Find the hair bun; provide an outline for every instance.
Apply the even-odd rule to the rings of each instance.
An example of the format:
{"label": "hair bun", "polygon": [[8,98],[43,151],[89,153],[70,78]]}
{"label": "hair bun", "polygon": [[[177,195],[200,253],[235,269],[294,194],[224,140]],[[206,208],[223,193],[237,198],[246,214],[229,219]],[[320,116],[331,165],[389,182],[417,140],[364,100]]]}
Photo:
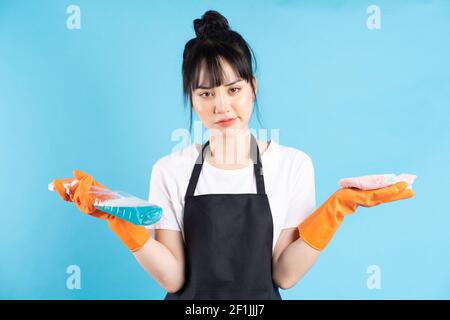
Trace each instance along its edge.
{"label": "hair bun", "polygon": [[209,10],[203,14],[202,19],[194,19],[194,29],[197,37],[207,39],[205,38],[213,37],[222,33],[230,31],[230,28],[227,19],[218,12],[217,11]]}

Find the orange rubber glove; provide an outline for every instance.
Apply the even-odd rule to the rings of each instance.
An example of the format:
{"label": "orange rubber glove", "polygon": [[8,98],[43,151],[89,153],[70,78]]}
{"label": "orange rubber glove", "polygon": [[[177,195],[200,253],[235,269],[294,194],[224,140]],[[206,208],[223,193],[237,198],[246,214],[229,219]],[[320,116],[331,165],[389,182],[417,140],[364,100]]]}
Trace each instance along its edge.
{"label": "orange rubber glove", "polygon": [[330,197],[306,219],[298,226],[300,237],[308,244],[317,250],[322,251],[330,241],[346,215],[353,213],[359,205],[366,207],[371,207],[379,204],[413,197],[415,192],[411,189],[406,189],[409,183],[405,182],[400,182],[388,187],[371,190],[362,190],[355,188],[344,188],[337,191]]}
{"label": "orange rubber glove", "polygon": [[[95,199],[89,195],[89,191],[92,186],[97,186],[106,189],[106,187],[93,179],[93,177],[79,170],[74,170],[73,173],[75,178],[69,178],[54,180],[54,188],[62,199],[66,201],[71,201],[83,212],[94,217],[107,220],[109,227],[133,253],[143,247],[150,237],[150,234],[144,226],[139,226],[99,210],[94,207],[94,203]],[[78,183],[70,187],[69,195],[67,195],[63,183],[72,183],[74,179],[78,180]]]}

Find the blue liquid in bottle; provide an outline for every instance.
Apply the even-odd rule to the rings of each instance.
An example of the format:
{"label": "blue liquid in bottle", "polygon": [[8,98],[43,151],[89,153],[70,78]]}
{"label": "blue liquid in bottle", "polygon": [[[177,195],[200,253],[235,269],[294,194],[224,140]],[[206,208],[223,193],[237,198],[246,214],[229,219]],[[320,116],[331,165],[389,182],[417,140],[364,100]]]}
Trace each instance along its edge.
{"label": "blue liquid in bottle", "polygon": [[136,225],[150,225],[156,223],[160,219],[162,214],[162,210],[159,206],[153,205],[129,206],[104,205],[93,205],[98,209],[102,211],[120,218],[128,221]]}

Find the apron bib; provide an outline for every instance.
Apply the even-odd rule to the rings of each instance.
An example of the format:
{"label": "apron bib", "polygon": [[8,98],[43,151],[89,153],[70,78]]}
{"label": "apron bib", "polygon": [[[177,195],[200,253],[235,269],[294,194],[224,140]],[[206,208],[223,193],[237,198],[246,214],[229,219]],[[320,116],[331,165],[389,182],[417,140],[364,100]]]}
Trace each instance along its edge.
{"label": "apron bib", "polygon": [[255,138],[251,134],[251,153],[253,160],[256,153],[257,161],[253,161],[254,173],[257,189],[257,194],[209,194],[193,196],[204,161],[204,150],[209,145],[209,141],[203,146],[192,172],[185,197],[184,217],[185,249],[185,284],[177,293],[167,293],[165,300],[224,299],[230,300],[239,299],[272,299],[281,300],[278,288],[272,280],[272,259],[273,221],[268,198],[265,192],[264,179],[258,145]]}

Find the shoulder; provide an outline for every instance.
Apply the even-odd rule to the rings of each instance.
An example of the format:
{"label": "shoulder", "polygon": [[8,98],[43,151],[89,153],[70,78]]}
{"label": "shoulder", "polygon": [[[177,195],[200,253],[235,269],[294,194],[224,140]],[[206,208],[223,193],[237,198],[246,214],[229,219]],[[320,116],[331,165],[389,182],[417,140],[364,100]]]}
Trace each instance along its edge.
{"label": "shoulder", "polygon": [[271,157],[275,158],[279,161],[286,165],[295,166],[302,166],[306,164],[312,164],[312,159],[309,154],[302,150],[297,148],[280,144],[275,141],[271,141],[268,149]]}
{"label": "shoulder", "polygon": [[159,170],[171,175],[177,175],[187,170],[192,168],[198,156],[199,152],[200,144],[189,144],[191,145],[176,148],[166,155],[157,160],[153,165],[153,170]]}

